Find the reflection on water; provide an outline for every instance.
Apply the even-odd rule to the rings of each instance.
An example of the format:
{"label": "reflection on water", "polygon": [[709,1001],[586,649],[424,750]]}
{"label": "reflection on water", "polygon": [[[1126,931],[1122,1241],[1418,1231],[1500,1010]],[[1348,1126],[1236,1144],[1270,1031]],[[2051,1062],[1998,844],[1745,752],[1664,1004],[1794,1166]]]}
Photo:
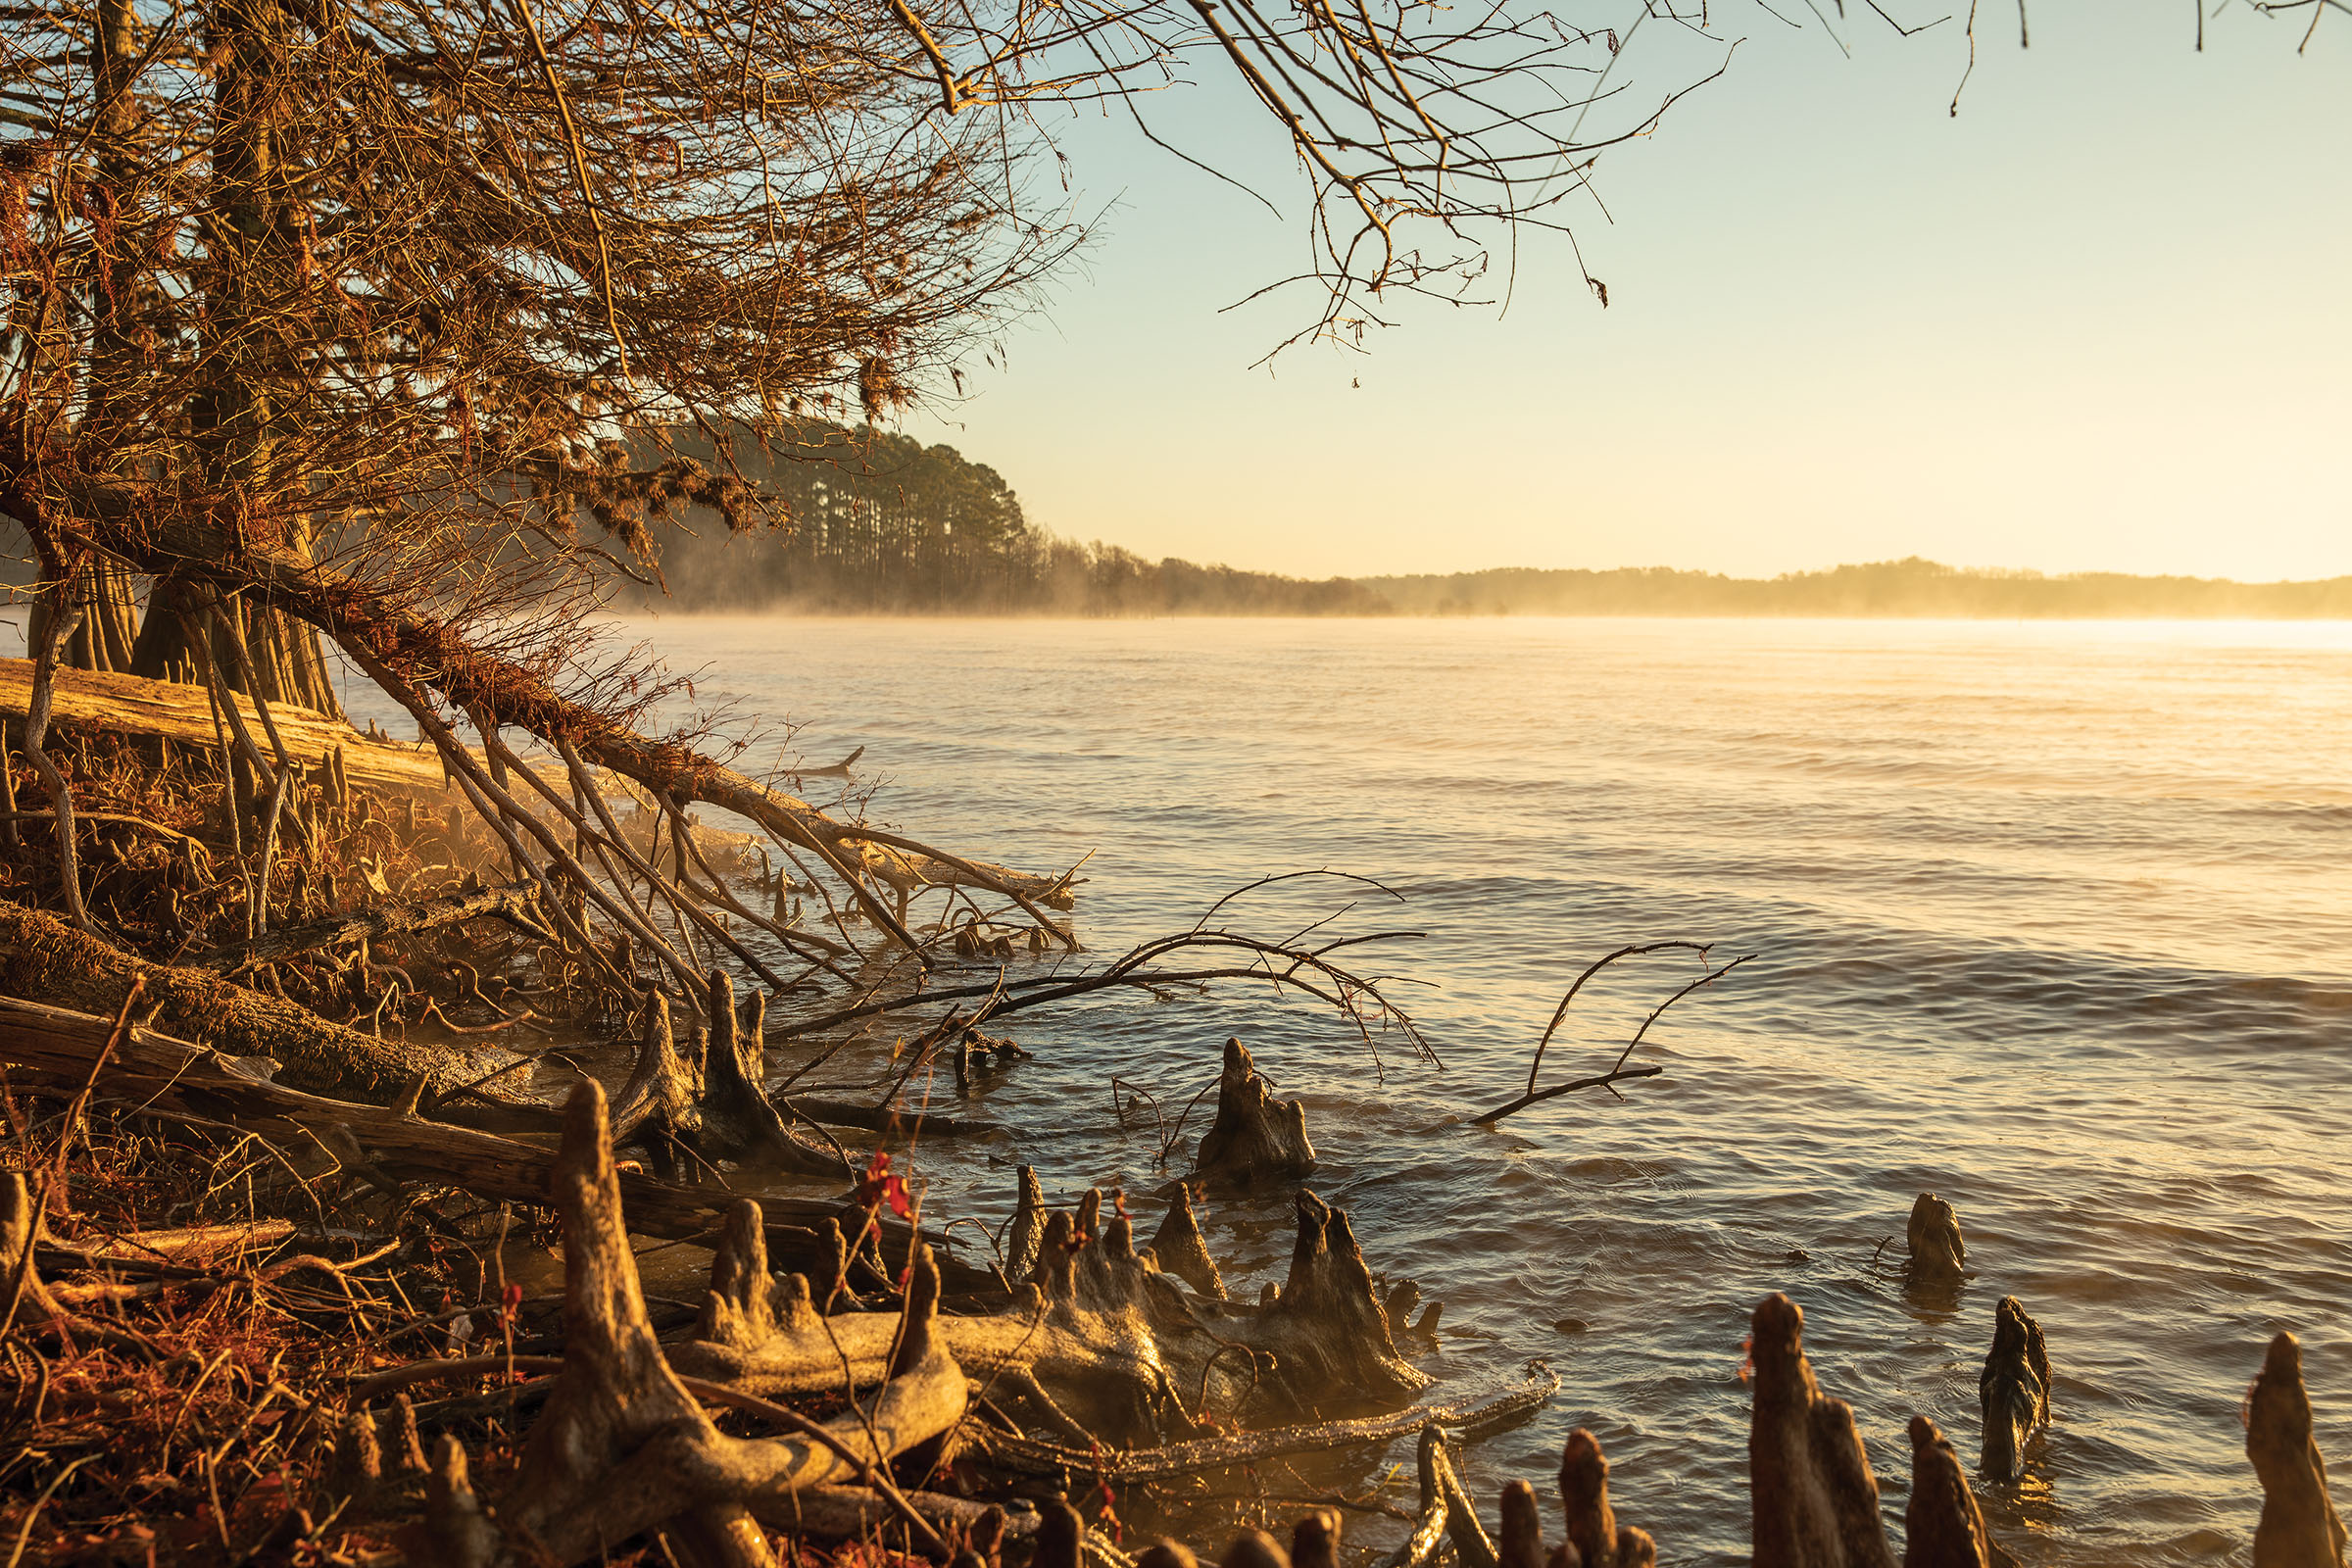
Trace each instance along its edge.
{"label": "reflection on water", "polygon": [[[883,816],[969,853],[1050,870],[1094,851],[1078,920],[1098,955],[1187,920],[1214,896],[1264,870],[1328,865],[1372,875],[1409,895],[1406,922],[1433,935],[1381,966],[1433,984],[1404,995],[1448,1064],[1439,1073],[1391,1051],[1386,1078],[1333,1019],[1235,987],[1206,1002],[1119,1000],[1013,1030],[1038,1056],[979,1088],[974,1111],[1019,1128],[1016,1146],[918,1152],[938,1208],[1002,1218],[1015,1160],[1035,1161],[1057,1199],[1095,1182],[1125,1187],[1155,1223],[1152,1129],[1118,1126],[1107,1085],[1113,1073],[1179,1106],[1214,1073],[1223,1034],[1242,1032],[1285,1094],[1304,1098],[1323,1165],[1310,1185],[1351,1212],[1374,1265],[1411,1274],[1447,1306],[1439,1374],[1549,1356],[1565,1385],[1542,1418],[1480,1444],[1470,1463],[1486,1497],[1508,1476],[1548,1477],[1569,1427],[1592,1426],[1614,1462],[1614,1495],[1673,1563],[1744,1561],[1746,1391],[1737,1377],[1748,1309],[1773,1288],[1798,1298],[1823,1385],[1853,1402],[1899,1535],[1911,1414],[1924,1411],[1974,1455],[1978,1374],[2000,1295],[2016,1294],[2049,1333],[2055,1424],[2020,1483],[1985,1495],[1995,1534],[2028,1564],[2244,1560],[2258,1504],[2236,1407],[2276,1329],[2302,1334],[2323,1449],[2352,1464],[2352,627],[2309,625],[1533,621],[1022,623],[688,620],[634,626],[703,674],[699,699],[801,723],[813,760],[864,745]],[[1642,1053],[1669,1072],[1626,1093],[1556,1101],[1484,1131],[1467,1118],[1523,1087],[1528,1051],[1575,970],[1620,942],[1690,936],[1759,959],[1668,1014]],[[1552,1048],[1560,1071],[1591,1071],[1688,971],[1684,957],[1611,975]],[[1957,1301],[1912,1302],[1892,1266],[1911,1200],[1924,1188],[1954,1201],[1973,1272]],[[1278,1191],[1211,1200],[1201,1224],[1238,1293],[1279,1276],[1289,1256],[1289,1198]],[[1298,905],[1263,906],[1269,932]]]}

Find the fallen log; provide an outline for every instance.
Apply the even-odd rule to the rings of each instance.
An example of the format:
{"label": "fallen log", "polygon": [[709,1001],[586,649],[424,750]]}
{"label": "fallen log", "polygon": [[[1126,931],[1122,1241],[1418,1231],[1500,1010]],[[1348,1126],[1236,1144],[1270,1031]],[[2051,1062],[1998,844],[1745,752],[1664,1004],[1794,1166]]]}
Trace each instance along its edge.
{"label": "fallen log", "polygon": [[[52,724],[81,731],[166,739],[210,751],[217,745],[217,733],[206,687],[121,674],[61,667],[55,672]],[[441,792],[445,778],[442,761],[433,748],[375,739],[352,727],[346,720],[272,701],[269,711],[291,754],[315,761],[340,747],[344,771],[351,780],[379,788]],[[33,678],[33,661],[0,658],[0,713],[20,717],[27,712]],[[259,728],[261,716],[248,697],[225,693],[251,726]]]}
{"label": "fallen log", "polygon": [[384,1039],[328,1020],[287,1000],[230,982],[211,969],[151,963],[37,910],[0,900],[0,994],[84,1013],[116,1014],[134,981],[144,978],[142,1021],[167,1033],[234,1056],[270,1058],[278,1064],[278,1077],[291,1088],[351,1099],[393,1099],[420,1075],[431,1090],[449,1089],[480,1075],[472,1056],[430,1043]]}
{"label": "fallen log", "polygon": [[142,484],[99,479],[78,484],[60,531],[143,568],[202,578],[225,592],[259,590],[275,609],[305,620],[330,636],[374,679],[396,698],[425,683],[458,708],[524,730],[552,746],[568,742],[582,758],[685,805],[694,800],[733,812],[814,854],[843,878],[866,916],[911,951],[920,946],[866,883],[868,877],[905,895],[927,886],[976,886],[1010,897],[1046,925],[1040,906],[1071,908],[1070,878],[1028,874],[964,858],[865,824],[843,821],[683,745],[641,736],[607,714],[559,693],[541,672],[472,646],[458,628],[423,610],[419,600],[334,571],[289,551],[265,545],[226,551],[221,536],[206,527],[161,523]]}
{"label": "fallen log", "polygon": [[[432,1121],[390,1108],[327,1099],[272,1081],[250,1065],[204,1047],[133,1026],[114,1051],[99,1083],[147,1112],[209,1123],[229,1123],[290,1149],[323,1149],[347,1167],[392,1180],[460,1187],[489,1199],[543,1204],[556,1165],[551,1151],[499,1135]],[[0,1060],[76,1087],[85,1082],[112,1028],[111,1020],[14,998],[0,998]],[[690,1188],[624,1171],[618,1178],[631,1229],[646,1235],[687,1241],[714,1240],[733,1195],[722,1189]],[[837,1203],[767,1196],[764,1240],[770,1254],[795,1269],[831,1274],[841,1260]],[[942,1256],[940,1271],[951,1290],[994,1290],[994,1273]],[[914,1233],[903,1222],[883,1220],[882,1241],[892,1256],[904,1256]]]}
{"label": "fallen log", "polygon": [[496,918],[538,942],[556,946],[558,939],[531,916],[538,892],[536,884],[520,883],[472,889],[421,899],[384,904],[363,910],[282,928],[256,940],[227,946],[195,957],[195,966],[226,973],[250,964],[277,961],[308,952],[433,930],[478,918]]}

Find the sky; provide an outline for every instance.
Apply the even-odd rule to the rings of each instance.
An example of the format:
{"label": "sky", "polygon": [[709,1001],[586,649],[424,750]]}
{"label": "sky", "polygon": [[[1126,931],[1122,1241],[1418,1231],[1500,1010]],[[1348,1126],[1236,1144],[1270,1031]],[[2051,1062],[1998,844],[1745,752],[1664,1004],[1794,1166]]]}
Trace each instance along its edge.
{"label": "sky", "polygon": [[[975,364],[967,398],[909,417],[906,431],[998,467],[1041,525],[1143,553],[1305,575],[1659,564],[1756,575],[1918,554],[1960,565],[2301,578],[2352,573],[2352,14],[2329,13],[2299,55],[2309,12],[2265,17],[2236,2],[2210,13],[2200,54],[2192,0],[2076,0],[2034,8],[2024,50],[2014,10],[1987,0],[1959,115],[1947,111],[1967,59],[1964,14],[1905,39],[1861,5],[1799,27],[1722,0],[1713,30],[1740,43],[1725,77],[1681,102],[1653,135],[1605,156],[1576,230],[1588,267],[1610,287],[1606,310],[1585,289],[1564,241],[1525,240],[1510,309],[1410,309],[1363,354],[1306,346],[1252,369],[1308,303],[1223,309],[1298,261],[1300,206],[1279,132],[1215,81],[1161,97],[1155,116],[1182,146],[1270,193],[1283,219],[1099,117],[1057,124],[1077,205],[1101,217],[1083,262],[1004,342],[1002,368]],[[1622,65],[1653,102],[1697,60],[1691,41],[1656,26],[1634,36]],[[1628,27],[1639,0],[1595,0],[1566,16]],[[1945,15],[1936,3],[1886,3],[1910,25]]]}

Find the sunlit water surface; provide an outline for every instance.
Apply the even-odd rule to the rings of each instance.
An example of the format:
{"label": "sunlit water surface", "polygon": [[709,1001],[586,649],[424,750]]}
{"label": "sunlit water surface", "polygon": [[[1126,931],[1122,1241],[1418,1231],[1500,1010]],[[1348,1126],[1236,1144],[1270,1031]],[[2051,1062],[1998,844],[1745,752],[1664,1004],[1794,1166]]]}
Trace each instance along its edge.
{"label": "sunlit water surface", "polygon": [[[1132,998],[1006,1026],[1036,1055],[973,1094],[968,1109],[1015,1128],[1012,1146],[918,1152],[934,1210],[1003,1218],[1015,1161],[1035,1162],[1057,1200],[1095,1183],[1130,1192],[1146,1234],[1157,1218],[1154,1129],[1115,1118],[1114,1074],[1179,1107],[1212,1077],[1223,1035],[1242,1033],[1284,1094],[1304,1099],[1322,1163],[1309,1185],[1349,1212],[1375,1267],[1416,1277],[1446,1307],[1441,1376],[1547,1357],[1565,1381],[1544,1415],[1475,1448],[1478,1492],[1551,1473],[1564,1433],[1588,1424],[1611,1455],[1620,1516],[1654,1533],[1669,1563],[1744,1561],[1747,1392],[1738,1377],[1748,1309],[1773,1289],[1798,1299],[1823,1385],[1853,1403],[1899,1538],[1911,1414],[1931,1414],[1971,1457],[1979,1436],[1976,1381],[1999,1296],[2016,1293],[2048,1330],[2056,1421],[2023,1484],[1984,1493],[1996,1536],[2029,1564],[2244,1561],[2260,1496],[2242,1450],[2239,1400],[2273,1332],[2302,1334],[2324,1451],[2352,1463],[2352,626],[1534,620],[1030,622],[677,618],[636,624],[747,734],[753,717],[804,726],[789,750],[822,762],[860,745],[876,816],[960,851],[1042,871],[1088,859],[1077,926],[1094,957],[1188,922],[1214,898],[1263,872],[1331,866],[1379,879],[1408,902],[1362,897],[1346,929],[1422,929],[1427,938],[1365,956],[1445,1059],[1433,1070],[1390,1035],[1374,1055],[1326,1010],[1234,984],[1207,1002]],[[1575,971],[1616,945],[1674,937],[1756,960],[1667,1013],[1638,1055],[1662,1077],[1550,1102],[1484,1131],[1468,1118],[1523,1086],[1530,1050]],[[1577,1007],[1551,1055],[1561,1073],[1592,1072],[1691,967],[1670,958],[1618,971]],[[1912,1198],[1931,1188],[1958,1205],[1975,1271],[1955,1309],[1913,1302],[1891,1266]],[[1230,1278],[1250,1294],[1287,1265],[1291,1198],[1286,1189],[1212,1199],[1203,1226]],[[1228,919],[1281,936],[1306,907],[1296,894],[1237,905]],[[1267,1486],[1364,1485],[1379,1471],[1360,1457]]]}

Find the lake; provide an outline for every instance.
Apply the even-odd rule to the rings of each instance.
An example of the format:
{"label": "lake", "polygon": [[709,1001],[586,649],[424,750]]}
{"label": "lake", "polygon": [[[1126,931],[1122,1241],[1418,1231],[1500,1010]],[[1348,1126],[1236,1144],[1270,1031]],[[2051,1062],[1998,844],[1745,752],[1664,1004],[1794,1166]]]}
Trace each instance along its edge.
{"label": "lake", "polygon": [[[1117,1114],[1113,1076],[1176,1109],[1214,1077],[1222,1038],[1240,1034],[1284,1095],[1303,1099],[1322,1163],[1308,1185],[1350,1214],[1371,1261],[1446,1302],[1441,1377],[1547,1357],[1565,1381],[1545,1412],[1469,1454],[1483,1498],[1512,1475],[1548,1483],[1566,1431],[1590,1425],[1611,1458],[1618,1515],[1654,1533],[1666,1563],[1745,1561],[1747,1392],[1739,1377],[1748,1310],[1773,1289],[1798,1299],[1823,1387],[1853,1403],[1899,1541],[1911,1414],[1926,1412],[1974,1459],[1978,1375],[2000,1295],[2015,1293],[2048,1331],[2055,1424],[2021,1484],[1983,1492],[1994,1535],[2026,1563],[2244,1562],[2259,1504],[2237,1408],[2275,1330],[2301,1334],[2324,1451],[2352,1464],[2352,625],[1682,620],[945,621],[671,617],[623,627],[657,642],[762,764],[780,753],[826,763],[857,746],[875,817],[958,852],[1047,872],[1086,859],[1076,926],[1094,960],[1193,921],[1216,898],[1265,873],[1333,868],[1384,884],[1284,883],[1228,907],[1222,921],[1277,937],[1350,900],[1334,931],[1425,931],[1360,958],[1419,1023],[1444,1066],[1261,985],[1103,1002],[1005,1025],[1034,1055],[974,1092],[967,1109],[1016,1128],[1014,1145],[916,1152],[933,1210],[1003,1218],[1016,1162],[1036,1163],[1053,1198],[1124,1187],[1148,1237],[1165,1181],[1152,1118]],[[1634,1057],[1660,1077],[1552,1101],[1485,1130],[1468,1118],[1523,1089],[1531,1050],[1576,972],[1618,945],[1685,938],[1754,960],[1665,1013]],[[1580,999],[1549,1053],[1547,1075],[1604,1068],[1651,1007],[1701,971],[1672,954],[1612,967]],[[1285,1189],[1211,1199],[1202,1226],[1231,1282],[1250,1295],[1288,1264],[1291,1197]],[[1956,1307],[1908,1299],[1898,1271],[1905,1213],[1923,1189],[1957,1205],[1974,1272]],[[1273,1492],[1371,1482],[1361,1467],[1265,1483]]]}

